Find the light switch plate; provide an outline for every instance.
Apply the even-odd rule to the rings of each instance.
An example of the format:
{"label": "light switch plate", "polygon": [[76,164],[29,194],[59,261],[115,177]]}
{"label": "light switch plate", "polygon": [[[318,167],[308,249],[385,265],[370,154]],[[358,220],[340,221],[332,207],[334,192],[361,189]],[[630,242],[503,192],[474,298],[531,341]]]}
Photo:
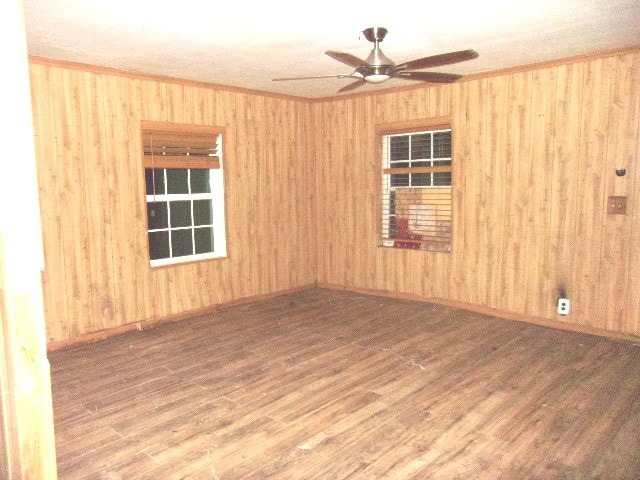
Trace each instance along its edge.
{"label": "light switch plate", "polygon": [[609,196],[607,204],[607,213],[612,215],[619,214],[625,215],[627,207],[627,197],[623,196]]}

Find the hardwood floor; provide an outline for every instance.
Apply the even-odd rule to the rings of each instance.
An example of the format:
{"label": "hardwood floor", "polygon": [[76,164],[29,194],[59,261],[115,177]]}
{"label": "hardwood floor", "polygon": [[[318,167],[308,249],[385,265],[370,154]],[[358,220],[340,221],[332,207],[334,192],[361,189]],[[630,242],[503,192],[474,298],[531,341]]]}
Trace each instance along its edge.
{"label": "hardwood floor", "polygon": [[640,479],[640,349],[639,345],[497,319],[457,309],[423,303],[314,289],[225,310],[219,313],[50,353],[52,373],[59,479],[383,479]]}

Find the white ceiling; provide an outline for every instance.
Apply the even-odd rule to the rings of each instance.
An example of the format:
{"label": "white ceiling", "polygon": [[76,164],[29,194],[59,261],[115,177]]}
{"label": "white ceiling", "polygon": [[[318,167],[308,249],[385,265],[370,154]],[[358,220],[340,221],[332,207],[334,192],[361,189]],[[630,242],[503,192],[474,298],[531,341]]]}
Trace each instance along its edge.
{"label": "white ceiling", "polygon": [[[464,49],[475,49],[480,55],[478,59],[432,70],[464,74],[476,73],[584,54],[640,45],[640,0],[448,0],[444,1],[410,0],[369,1],[331,0],[308,2],[301,0],[241,1],[227,0],[223,2],[188,0],[176,2],[132,0],[24,0],[29,54],[39,56],[139,72],[313,98],[332,96],[342,87],[354,80],[336,78],[273,83],[272,78],[333,73],[352,73],[353,69],[325,55],[325,50],[337,50],[365,58],[373,46],[359,33],[366,27],[383,26],[390,31],[381,46],[385,54],[398,63],[426,56]],[[392,80],[376,86],[367,84],[356,92],[410,84],[401,80]]]}

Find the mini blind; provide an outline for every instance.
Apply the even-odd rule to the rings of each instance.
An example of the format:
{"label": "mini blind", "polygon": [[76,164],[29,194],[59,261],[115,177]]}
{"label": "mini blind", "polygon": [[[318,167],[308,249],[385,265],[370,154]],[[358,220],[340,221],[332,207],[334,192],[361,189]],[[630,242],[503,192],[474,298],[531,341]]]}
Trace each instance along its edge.
{"label": "mini blind", "polygon": [[216,169],[220,168],[219,141],[220,133],[207,130],[172,130],[148,128],[142,128],[142,136],[145,168],[169,168]]}
{"label": "mini blind", "polygon": [[381,136],[382,176],[382,186],[381,190],[382,212],[381,224],[382,244],[389,247],[448,252],[451,248],[452,218],[452,203],[451,128],[439,128],[406,133],[385,134]]}

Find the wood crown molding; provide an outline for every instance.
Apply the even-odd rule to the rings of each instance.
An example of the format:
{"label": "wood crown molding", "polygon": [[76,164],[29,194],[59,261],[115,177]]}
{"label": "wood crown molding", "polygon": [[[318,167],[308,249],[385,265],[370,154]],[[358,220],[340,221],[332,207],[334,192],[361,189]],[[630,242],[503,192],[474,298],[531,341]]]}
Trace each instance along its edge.
{"label": "wood crown molding", "polygon": [[63,68],[82,71],[102,75],[109,75],[122,77],[137,80],[153,81],[179,85],[196,87],[236,93],[276,98],[286,100],[291,100],[305,103],[309,103],[307,98],[252,89],[208,82],[184,79],[173,77],[143,73],[118,69],[111,67],[98,66],[84,63],[60,60],[37,56],[29,56],[29,63],[57,68]]}
{"label": "wood crown molding", "polygon": [[[311,104],[362,97],[382,95],[414,90],[431,86],[437,86],[442,84],[429,84],[421,83],[380,90],[344,95],[332,95],[318,99],[269,92],[234,86],[142,73],[69,61],[59,60],[37,56],[29,56],[29,63],[47,66],[80,70],[98,74],[105,74],[119,76],[133,79],[155,81],[226,91],[298,101]],[[491,71],[467,75],[459,81],[464,82],[497,76],[511,74],[592,60],[602,58],[636,52],[640,52],[640,45],[632,46],[562,58]]]}
{"label": "wood crown molding", "polygon": [[[512,74],[548,68],[587,61],[632,53],[640,53],[640,45],[633,46],[585,54],[511,67],[474,74],[467,75],[453,84]],[[334,95],[327,97],[315,99],[310,99],[310,103],[319,103],[370,96],[375,96],[417,90],[424,88],[441,86],[446,84],[415,83],[404,86],[398,86],[387,89],[343,95]]]}

